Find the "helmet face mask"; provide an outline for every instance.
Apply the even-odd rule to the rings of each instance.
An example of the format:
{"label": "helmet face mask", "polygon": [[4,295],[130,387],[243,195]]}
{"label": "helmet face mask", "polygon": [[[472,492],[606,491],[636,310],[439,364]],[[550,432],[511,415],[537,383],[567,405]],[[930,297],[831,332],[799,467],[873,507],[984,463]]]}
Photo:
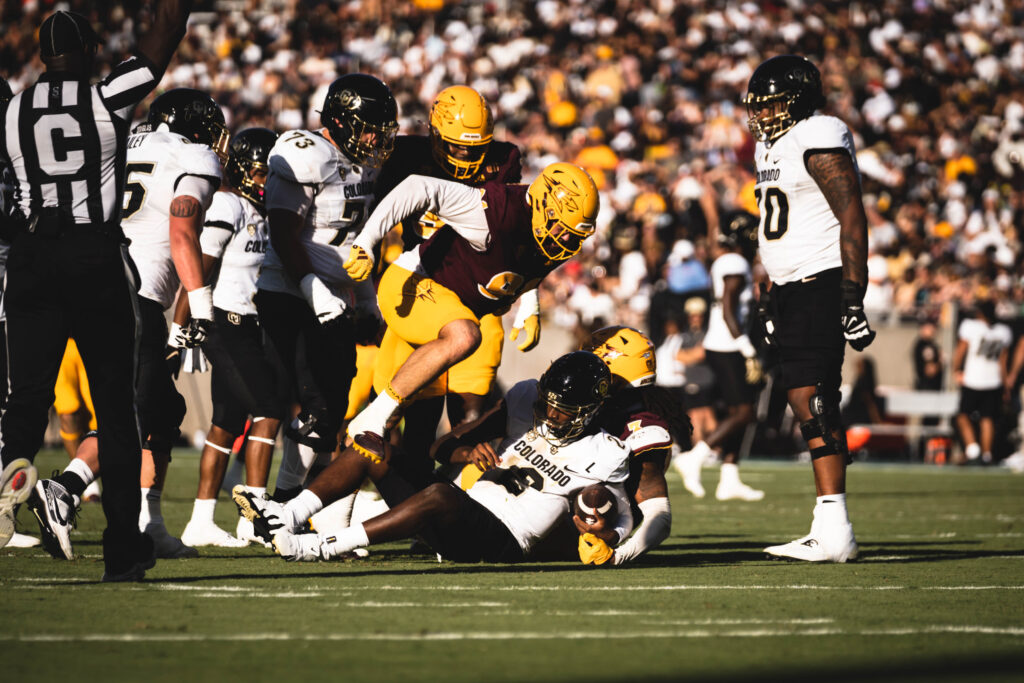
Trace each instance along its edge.
{"label": "helmet face mask", "polygon": [[607,365],[611,374],[614,388],[621,389],[627,386],[638,387],[655,384],[656,370],[655,347],[649,338],[641,332],[633,328],[622,326],[609,326],[595,331],[581,349],[596,355]]}
{"label": "helmet face mask", "polygon": [[326,96],[321,114],[321,122],[328,131],[335,144],[354,163],[372,167],[379,167],[388,159],[394,147],[394,141],[398,131],[397,114],[397,105],[388,86],[377,78],[364,74],[350,74],[336,79],[331,85]]}
{"label": "helmet face mask", "polygon": [[228,159],[225,165],[225,177],[242,195],[261,208],[264,204],[264,187],[269,168],[267,162],[268,156],[276,141],[277,136],[273,131],[263,128],[251,128],[239,132],[232,140],[230,145]]}
{"label": "helmet face mask", "polygon": [[528,194],[532,209],[532,232],[537,245],[546,258],[553,261],[563,261],[571,258],[580,251],[585,240],[595,232],[599,202],[597,188],[590,176],[581,168],[568,163],[560,162],[548,165],[529,187]]}
{"label": "helmet face mask", "polygon": [[230,135],[225,123],[223,112],[217,104],[209,95],[191,88],[178,88],[167,91],[155,99],[150,107],[148,121],[154,128],[164,123],[170,131],[181,135],[193,142],[209,146],[223,161],[227,158]]}
{"label": "helmet face mask", "polygon": [[454,180],[470,180],[477,176],[493,136],[493,119],[489,106],[478,92],[468,86],[452,86],[440,92],[435,99],[430,114],[430,141],[434,159]]}
{"label": "helmet face mask", "polygon": [[538,396],[533,406],[534,430],[553,446],[563,446],[579,438],[595,415],[609,392],[611,380],[607,366],[594,354],[583,351],[576,351],[556,359],[538,381]]}
{"label": "helmet face mask", "polygon": [[749,81],[747,94],[743,100],[748,112],[748,126],[755,139],[769,145],[787,132],[798,122],[810,116],[825,104],[820,73],[808,59],[794,55],[783,55],[766,60],[754,72]]}

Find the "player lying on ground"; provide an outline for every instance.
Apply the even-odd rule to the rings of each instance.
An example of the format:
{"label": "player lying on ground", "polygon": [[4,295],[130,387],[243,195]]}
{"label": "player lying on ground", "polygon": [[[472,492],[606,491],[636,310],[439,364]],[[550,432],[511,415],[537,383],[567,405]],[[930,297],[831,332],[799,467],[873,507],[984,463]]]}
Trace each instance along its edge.
{"label": "player lying on ground", "polygon": [[[333,557],[366,545],[419,536],[441,555],[453,561],[517,562],[523,560],[537,541],[543,538],[568,513],[571,499],[584,486],[603,482],[614,494],[623,513],[614,523],[612,542],[628,535],[633,526],[623,485],[628,476],[629,449],[617,439],[590,423],[609,391],[610,374],[603,362],[591,353],[579,351],[558,358],[540,379],[517,383],[499,404],[464,432],[452,452],[452,459],[479,457],[485,450],[496,463],[466,491],[449,482],[436,483],[401,500],[388,500],[391,510],[362,524],[315,534],[294,534],[304,522],[292,509],[237,489],[235,497],[241,513],[251,520],[257,532],[271,537],[278,553],[289,561],[314,561]],[[493,438],[502,439],[496,451],[480,445]],[[363,458],[368,475],[373,465]]]}

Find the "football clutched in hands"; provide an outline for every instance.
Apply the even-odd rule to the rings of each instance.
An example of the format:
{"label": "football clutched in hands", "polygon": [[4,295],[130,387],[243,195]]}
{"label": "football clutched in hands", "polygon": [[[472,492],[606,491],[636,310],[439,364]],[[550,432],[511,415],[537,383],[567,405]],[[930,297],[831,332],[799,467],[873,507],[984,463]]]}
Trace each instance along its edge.
{"label": "football clutched in hands", "polygon": [[574,514],[587,524],[592,525],[597,523],[599,518],[609,522],[613,520],[617,511],[616,499],[610,490],[602,484],[592,484],[580,490],[574,497]]}

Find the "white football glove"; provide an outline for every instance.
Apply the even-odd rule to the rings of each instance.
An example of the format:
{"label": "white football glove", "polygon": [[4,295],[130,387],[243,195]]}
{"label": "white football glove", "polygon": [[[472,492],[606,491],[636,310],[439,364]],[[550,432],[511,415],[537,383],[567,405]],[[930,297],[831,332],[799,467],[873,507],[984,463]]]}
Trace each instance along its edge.
{"label": "white football glove", "polygon": [[316,315],[318,322],[322,325],[342,316],[347,308],[346,302],[333,294],[320,278],[313,273],[309,273],[300,281],[300,288],[305,298]]}

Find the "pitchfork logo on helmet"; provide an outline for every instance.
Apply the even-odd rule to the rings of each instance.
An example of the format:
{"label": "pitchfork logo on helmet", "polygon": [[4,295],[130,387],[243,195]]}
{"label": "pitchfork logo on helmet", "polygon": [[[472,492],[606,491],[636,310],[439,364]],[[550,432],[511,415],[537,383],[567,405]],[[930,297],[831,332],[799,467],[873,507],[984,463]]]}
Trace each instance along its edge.
{"label": "pitchfork logo on helmet", "polygon": [[578,438],[583,432],[609,394],[611,379],[608,367],[595,354],[585,351],[574,351],[555,360],[541,377],[538,383],[538,398],[534,405],[534,430],[553,446],[562,446]]}
{"label": "pitchfork logo on helmet", "polygon": [[591,352],[603,361],[609,368],[616,388],[626,385],[637,387],[654,384],[656,377],[655,347],[648,337],[634,328],[622,326],[609,326],[595,331],[581,349]]}
{"label": "pitchfork logo on helmet", "polygon": [[553,262],[567,260],[579,252],[585,240],[594,233],[599,206],[598,190],[593,180],[584,169],[569,163],[557,162],[547,166],[529,186],[528,196],[532,209],[532,229],[535,240],[542,253]]}
{"label": "pitchfork logo on helmet", "polygon": [[489,107],[484,99],[477,91],[467,86],[452,86],[441,91],[436,97],[430,112],[430,142],[435,161],[455,180],[470,180],[477,176],[493,137],[493,118]]}
{"label": "pitchfork logo on helmet", "polygon": [[321,113],[321,123],[329,132],[332,140],[352,162],[371,167],[380,167],[391,154],[398,129],[396,102],[389,87],[377,78],[366,74],[349,74],[336,79],[329,87]]}
{"label": "pitchfork logo on helmet", "polygon": [[748,126],[752,134],[759,142],[770,143],[779,138],[801,120],[809,117],[825,104],[820,73],[808,59],[794,55],[782,55],[766,60],[754,72],[749,81],[747,94],[744,99],[748,112]]}

